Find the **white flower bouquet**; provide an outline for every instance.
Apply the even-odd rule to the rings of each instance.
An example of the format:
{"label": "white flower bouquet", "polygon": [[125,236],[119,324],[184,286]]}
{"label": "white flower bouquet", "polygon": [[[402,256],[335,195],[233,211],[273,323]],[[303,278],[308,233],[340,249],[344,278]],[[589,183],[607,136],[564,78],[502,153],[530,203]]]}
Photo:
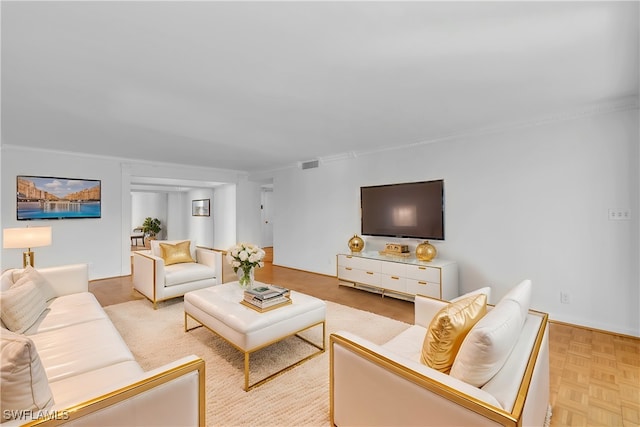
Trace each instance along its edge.
{"label": "white flower bouquet", "polygon": [[[240,243],[233,246],[227,250],[226,258],[236,274],[238,274],[240,285],[243,287],[251,286],[253,281],[253,271],[256,267],[260,268],[264,266],[264,262],[262,261],[265,256],[264,250],[254,244]],[[241,275],[237,272],[241,270]]]}

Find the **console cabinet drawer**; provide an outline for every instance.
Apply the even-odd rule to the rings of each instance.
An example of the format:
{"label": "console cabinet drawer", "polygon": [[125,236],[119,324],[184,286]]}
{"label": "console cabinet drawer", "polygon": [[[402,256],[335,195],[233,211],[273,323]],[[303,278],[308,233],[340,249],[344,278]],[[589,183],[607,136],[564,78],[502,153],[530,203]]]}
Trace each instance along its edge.
{"label": "console cabinet drawer", "polygon": [[407,289],[406,280],[404,277],[393,275],[381,274],[381,287],[390,290],[398,292],[407,293]]}
{"label": "console cabinet drawer", "polygon": [[340,255],[338,261],[340,265],[354,269],[359,270],[364,270],[372,272],[380,273],[381,269],[380,263],[374,260],[364,258],[356,257],[345,255]]}
{"label": "console cabinet drawer", "polygon": [[339,266],[338,271],[338,278],[343,280],[372,285],[379,286],[381,282],[381,274],[378,272],[374,272],[372,271],[355,269],[350,267]]}
{"label": "console cabinet drawer", "polygon": [[431,297],[441,299],[441,288],[439,283],[428,282],[419,280],[411,279],[406,279],[407,292],[416,295],[422,295]]}
{"label": "console cabinet drawer", "polygon": [[440,283],[441,279],[440,274],[441,272],[439,268],[425,266],[407,265],[406,272],[406,277],[412,279],[429,282],[436,283]]}

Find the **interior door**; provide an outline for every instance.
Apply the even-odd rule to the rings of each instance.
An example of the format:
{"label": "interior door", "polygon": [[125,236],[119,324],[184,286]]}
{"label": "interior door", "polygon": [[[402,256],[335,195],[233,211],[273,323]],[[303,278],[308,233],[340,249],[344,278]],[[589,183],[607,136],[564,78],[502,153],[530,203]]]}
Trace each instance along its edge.
{"label": "interior door", "polygon": [[272,211],[273,190],[268,188],[263,188],[261,192],[261,208],[262,230],[262,247],[273,247],[273,234]]}

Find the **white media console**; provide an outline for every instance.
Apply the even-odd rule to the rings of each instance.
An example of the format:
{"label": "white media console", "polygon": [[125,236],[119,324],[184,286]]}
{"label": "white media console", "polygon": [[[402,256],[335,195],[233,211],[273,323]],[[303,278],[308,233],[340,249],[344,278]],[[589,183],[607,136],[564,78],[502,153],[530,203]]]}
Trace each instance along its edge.
{"label": "white media console", "polygon": [[360,252],[362,253],[337,254],[338,277],[340,285],[353,287],[402,299],[413,300],[416,294],[424,295],[440,299],[449,300],[458,296],[458,277],[457,264],[453,261],[435,259],[429,262],[417,260],[413,255],[409,257],[382,255],[376,252]]}

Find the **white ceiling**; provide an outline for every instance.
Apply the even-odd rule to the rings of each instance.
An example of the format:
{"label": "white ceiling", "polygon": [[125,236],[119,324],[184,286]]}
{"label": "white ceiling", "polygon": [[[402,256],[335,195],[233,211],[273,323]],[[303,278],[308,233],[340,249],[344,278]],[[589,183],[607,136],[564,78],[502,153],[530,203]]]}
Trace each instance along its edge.
{"label": "white ceiling", "polygon": [[638,2],[269,2],[71,1],[19,2],[1,1],[2,144],[34,147],[154,161],[252,171],[275,169],[305,161],[428,142],[455,135],[529,123],[638,103],[639,51]]}

